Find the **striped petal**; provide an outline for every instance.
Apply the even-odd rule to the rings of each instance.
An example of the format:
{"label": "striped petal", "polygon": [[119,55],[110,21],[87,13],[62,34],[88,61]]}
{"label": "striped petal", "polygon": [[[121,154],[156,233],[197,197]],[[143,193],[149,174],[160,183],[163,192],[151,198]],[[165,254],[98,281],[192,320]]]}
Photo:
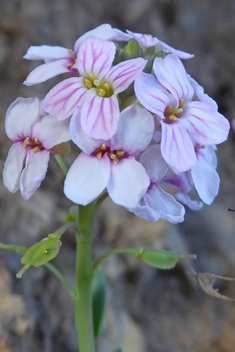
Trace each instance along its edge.
{"label": "striped petal", "polygon": [[228,120],[222,115],[217,111],[210,106],[204,103],[197,101],[193,101],[185,104],[184,112],[181,118],[182,119],[182,123],[188,131],[198,143],[207,145],[220,144],[226,140],[229,132],[230,126]]}
{"label": "striped petal", "polygon": [[81,125],[84,131],[91,137],[97,139],[101,139],[108,140],[113,136],[116,131],[120,113],[119,108],[117,97],[114,95],[109,98],[103,98],[95,94],[93,91],[87,98],[82,107],[81,114]]}
{"label": "striped petal", "polygon": [[196,161],[196,155],[194,149],[193,144],[185,128],[177,122],[173,122],[172,124],[167,124],[163,122],[162,125],[162,136],[161,149],[162,155],[165,160],[176,174],[186,171],[190,169],[195,165]]}
{"label": "striped petal", "polygon": [[130,84],[134,81],[141,72],[145,66],[146,62],[147,61],[142,58],[135,58],[137,59],[128,60],[120,63],[112,67],[108,72],[103,79],[105,82],[106,80],[111,83],[114,90],[115,90],[115,94],[117,94],[123,91],[128,88]]}
{"label": "striped petal", "polygon": [[179,58],[175,55],[169,54],[164,59],[156,58],[153,65],[153,69],[160,83],[171,92],[177,101],[179,101],[182,99],[187,100],[185,101],[191,100],[194,94],[194,91],[189,81],[187,74],[183,65]]}
{"label": "striped petal", "polygon": [[76,66],[78,69],[81,76],[86,76],[92,74],[98,78],[102,78],[107,72],[111,66],[115,55],[116,49],[115,45],[111,42],[106,41],[102,39],[92,36],[88,36],[83,42],[80,47],[78,53]]}
{"label": "striped petal", "polygon": [[156,38],[149,35],[139,33],[135,33],[128,30],[126,32],[133,38],[138,41],[138,43],[146,47],[150,47],[154,46],[159,43],[161,41]]}
{"label": "striped petal", "polygon": [[46,60],[66,58],[70,56],[70,55],[67,48],[62,47],[58,46],[53,46],[43,45],[41,46],[32,46],[28,49],[27,54],[23,57],[24,59],[33,60],[42,60],[40,59]]}
{"label": "striped petal", "polygon": [[44,99],[42,106],[45,111],[56,118],[59,121],[67,118],[73,114],[77,106],[81,106],[88,95],[90,94],[91,90],[90,91],[84,86],[83,82],[83,78],[72,77],[61,82],[51,89]]}
{"label": "striped petal", "polygon": [[164,119],[164,112],[167,106],[171,105],[172,103],[171,99],[170,94],[158,81],[153,75],[141,72],[135,81],[135,84],[134,84],[136,96],[140,102],[145,108],[158,115],[162,119]]}

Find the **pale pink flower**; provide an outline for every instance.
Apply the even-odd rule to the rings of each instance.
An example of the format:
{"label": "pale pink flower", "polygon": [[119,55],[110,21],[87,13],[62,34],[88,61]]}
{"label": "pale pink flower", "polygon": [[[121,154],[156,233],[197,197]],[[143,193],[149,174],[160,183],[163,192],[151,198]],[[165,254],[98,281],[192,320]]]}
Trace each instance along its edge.
{"label": "pale pink flower", "polygon": [[163,190],[161,186],[161,182],[167,172],[169,167],[163,158],[161,154],[159,145],[152,145],[146,149],[146,151],[142,154],[140,158],[140,162],[144,167],[150,179],[150,183],[148,188],[143,196],[135,208],[129,208],[128,210],[132,212],[150,222],[156,222],[161,218],[166,220],[172,223],[179,223],[184,221],[184,217],[185,211],[184,207],[179,203],[178,203],[172,195]]}
{"label": "pale pink flower", "polygon": [[154,127],[154,123],[152,115],[144,109],[136,105],[132,105],[121,112],[117,130],[114,136],[109,141],[94,139],[86,135],[82,129],[80,123],[80,114],[79,109],[74,115],[71,120],[70,129],[71,137],[74,143],[83,151],[74,162],[69,171],[66,177],[64,188],[65,195],[71,200],[77,204],[86,205],[98,197],[106,188],[112,200],[117,204],[127,207],[135,207],[139,200],[146,191],[149,185],[149,178],[146,173],[144,167],[135,159],[148,145],[152,139]]}
{"label": "pale pink flower", "polygon": [[28,76],[24,82],[25,85],[29,86],[43,82],[51,78],[63,73],[68,73],[72,76],[79,76],[78,70],[74,66],[79,49],[80,46],[87,36],[92,35],[104,39],[109,40],[113,40],[117,35],[116,33],[109,24],[104,24],[86,33],[79,38],[75,43],[73,50],[58,46],[50,46],[46,45],[38,46],[32,46],[28,49],[27,53],[23,58],[30,60],[43,60],[46,62],[39,66],[32,71]]}
{"label": "pale pink flower", "polygon": [[142,105],[159,117],[162,131],[161,151],[163,157],[176,174],[181,173],[190,169],[196,164],[196,155],[191,137],[193,137],[197,143],[204,145],[212,145],[221,143],[226,140],[229,130],[229,124],[228,120],[210,105],[200,101],[193,101],[194,90],[189,80],[186,72],[180,60],[175,55],[169,54],[163,59],[157,58],[154,62],[153,67],[156,77],[150,74],[142,73],[138,76],[135,82],[135,93]]}
{"label": "pale pink flower", "polygon": [[42,105],[46,111],[57,118],[57,120],[62,120],[72,115],[78,106],[82,106],[81,113],[81,125],[86,134],[93,138],[110,139],[116,131],[120,113],[117,94],[125,90],[133,82],[143,69],[146,61],[142,58],[124,61],[115,66],[111,67],[116,52],[116,48],[113,43],[93,36],[89,36],[81,44],[77,58],[76,66],[81,76],[67,79],[55,86],[46,96]]}
{"label": "pale pink flower", "polygon": [[14,142],[9,151],[9,153],[4,165],[3,176],[3,182],[10,192],[15,193],[19,188],[24,199],[29,199],[40,185],[47,171],[51,148],[61,143],[70,140],[69,127],[69,121],[58,122],[55,118],[49,115],[41,119],[40,112],[40,101],[36,98],[19,98],[9,106],[7,111],[5,127],[7,136]]}

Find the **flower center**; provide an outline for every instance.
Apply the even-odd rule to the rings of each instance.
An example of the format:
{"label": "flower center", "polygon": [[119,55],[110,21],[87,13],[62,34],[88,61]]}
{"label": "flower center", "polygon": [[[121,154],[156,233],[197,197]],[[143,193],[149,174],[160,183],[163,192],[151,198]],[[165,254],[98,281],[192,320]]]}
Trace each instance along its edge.
{"label": "flower center", "polygon": [[92,153],[100,160],[106,152],[110,159],[115,164],[116,164],[122,159],[126,157],[126,153],[122,150],[112,151],[109,150],[111,149],[105,146],[107,145],[103,144],[100,148],[97,149]]}
{"label": "flower center", "polygon": [[171,123],[178,118],[183,114],[183,107],[185,102],[182,98],[179,103],[179,105],[177,109],[173,110],[172,104],[165,109],[164,114],[165,117],[164,122],[169,124],[170,123]]}
{"label": "flower center", "polygon": [[91,74],[86,78],[84,80],[84,85],[89,89],[95,88],[98,96],[103,97],[110,97],[113,95],[114,91],[110,84],[106,82],[102,83],[100,81],[97,77]]}
{"label": "flower center", "polygon": [[43,148],[41,141],[40,143],[37,138],[33,141],[28,138],[30,137],[26,137],[23,143],[23,147],[25,150],[27,146],[30,146],[33,150],[34,154],[35,153],[39,151],[44,150],[44,146]]}

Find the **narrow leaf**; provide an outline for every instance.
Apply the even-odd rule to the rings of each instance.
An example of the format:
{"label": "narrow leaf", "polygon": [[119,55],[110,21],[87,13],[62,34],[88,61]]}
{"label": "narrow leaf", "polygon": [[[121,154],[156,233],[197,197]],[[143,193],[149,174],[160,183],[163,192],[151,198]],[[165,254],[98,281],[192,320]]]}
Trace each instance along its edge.
{"label": "narrow leaf", "polygon": [[19,254],[24,255],[27,250],[28,249],[24,247],[19,245],[12,245],[1,243],[0,244],[0,248],[8,250],[13,251]]}
{"label": "narrow leaf", "polygon": [[104,272],[100,266],[95,270],[94,275],[92,282],[92,304],[93,316],[93,320],[94,338],[98,337],[101,331],[103,324],[105,314],[106,300],[106,288]]}

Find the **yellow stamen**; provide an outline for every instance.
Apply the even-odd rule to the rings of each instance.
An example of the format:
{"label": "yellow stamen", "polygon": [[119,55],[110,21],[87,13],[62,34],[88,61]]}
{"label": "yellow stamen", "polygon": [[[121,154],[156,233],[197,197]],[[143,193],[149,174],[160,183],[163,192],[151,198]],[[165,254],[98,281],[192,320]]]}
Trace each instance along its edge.
{"label": "yellow stamen", "polygon": [[183,114],[183,109],[181,108],[179,108],[175,110],[174,113],[176,116],[179,116]]}
{"label": "yellow stamen", "polygon": [[98,89],[98,94],[100,97],[104,97],[105,95],[105,90],[101,89]]}
{"label": "yellow stamen", "polygon": [[68,51],[70,55],[70,56],[74,61],[76,58],[73,51],[70,49]]}
{"label": "yellow stamen", "polygon": [[169,107],[165,109],[165,113],[170,113],[171,112],[173,108],[172,109],[172,105],[169,106]]}
{"label": "yellow stamen", "polygon": [[170,115],[169,118],[169,120],[174,120],[178,118],[174,115]]}
{"label": "yellow stamen", "polygon": [[35,144],[40,145],[42,144],[38,141],[37,137],[34,141]]}
{"label": "yellow stamen", "polygon": [[116,159],[116,155],[112,153],[111,155],[110,153],[110,159],[115,160]]}
{"label": "yellow stamen", "polygon": [[205,149],[205,145],[202,145],[198,147],[195,146],[196,149]]}
{"label": "yellow stamen", "polygon": [[121,156],[120,157],[124,155],[124,151],[118,151],[116,152],[117,156]]}
{"label": "yellow stamen", "polygon": [[105,145],[106,144],[103,144],[100,149],[104,151],[107,149]]}
{"label": "yellow stamen", "polygon": [[181,99],[179,104],[179,108],[182,108],[183,107],[185,102],[184,99]]}
{"label": "yellow stamen", "polygon": [[114,159],[113,160],[114,164],[116,164],[120,161],[118,160],[120,159],[116,158]]}
{"label": "yellow stamen", "polygon": [[100,160],[102,157],[102,152],[100,152],[96,154],[96,157]]}
{"label": "yellow stamen", "polygon": [[26,137],[23,143],[23,147],[25,150],[26,147],[29,143],[29,137]]}
{"label": "yellow stamen", "polygon": [[36,146],[38,147],[33,148],[33,152],[35,153],[39,151],[40,151],[40,146]]}
{"label": "yellow stamen", "polygon": [[93,82],[96,78],[97,77],[91,74],[89,74],[89,79]]}
{"label": "yellow stamen", "polygon": [[85,86],[89,89],[93,88],[92,87],[92,84],[90,80],[86,79],[84,81]]}
{"label": "yellow stamen", "polygon": [[93,82],[95,86],[99,86],[100,82],[99,79],[95,79]]}
{"label": "yellow stamen", "polygon": [[71,67],[75,64],[72,63],[70,63],[66,65],[68,66],[66,67]]}
{"label": "yellow stamen", "polygon": [[110,89],[110,85],[108,83],[104,83],[103,86],[104,89],[109,90]]}

